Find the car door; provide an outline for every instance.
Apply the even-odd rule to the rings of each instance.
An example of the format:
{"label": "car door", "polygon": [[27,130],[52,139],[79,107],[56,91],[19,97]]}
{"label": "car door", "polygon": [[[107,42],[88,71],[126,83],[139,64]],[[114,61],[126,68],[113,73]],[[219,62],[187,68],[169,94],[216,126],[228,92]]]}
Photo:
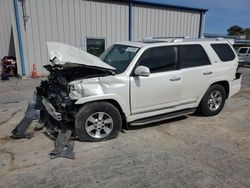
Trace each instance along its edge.
{"label": "car door", "polygon": [[201,45],[196,44],[194,45],[183,45],[179,46],[179,65],[181,69],[182,73],[182,88],[180,104],[190,104],[195,103],[205,89],[208,87],[209,81],[213,77],[214,73],[215,73],[211,64],[205,51]]}
{"label": "car door", "polygon": [[131,108],[132,114],[136,114],[146,112],[154,111],[166,108],[176,107],[179,103],[179,98],[181,93],[182,79],[181,71],[177,69],[178,47],[172,46],[164,47],[157,47],[151,48],[146,50],[139,59],[135,67],[140,66],[145,66],[149,68],[151,73],[148,77],[137,76],[132,73],[130,79],[130,86]]}

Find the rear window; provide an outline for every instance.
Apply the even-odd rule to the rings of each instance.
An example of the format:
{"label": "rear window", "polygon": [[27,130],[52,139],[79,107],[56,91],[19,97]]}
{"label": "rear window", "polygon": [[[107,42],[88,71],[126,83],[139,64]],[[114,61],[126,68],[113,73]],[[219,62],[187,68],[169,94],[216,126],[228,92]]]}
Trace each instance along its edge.
{"label": "rear window", "polygon": [[227,44],[211,44],[212,47],[222,62],[223,61],[230,61],[235,59],[235,55],[233,51],[229,45]]}
{"label": "rear window", "polygon": [[247,48],[241,48],[238,53],[246,54],[245,53],[247,52]]}

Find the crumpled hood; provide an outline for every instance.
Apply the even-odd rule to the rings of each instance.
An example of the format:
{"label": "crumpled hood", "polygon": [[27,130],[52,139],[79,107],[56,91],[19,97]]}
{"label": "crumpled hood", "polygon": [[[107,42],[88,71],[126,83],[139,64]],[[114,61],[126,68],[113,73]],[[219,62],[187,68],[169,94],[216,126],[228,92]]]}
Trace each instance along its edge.
{"label": "crumpled hood", "polygon": [[115,70],[115,68],[107,64],[101,60],[99,58],[80,49],[66,44],[55,42],[47,42],[47,43],[48,52],[50,59],[57,58],[56,64],[74,63],[79,64],[90,66],[98,67],[106,69]]}

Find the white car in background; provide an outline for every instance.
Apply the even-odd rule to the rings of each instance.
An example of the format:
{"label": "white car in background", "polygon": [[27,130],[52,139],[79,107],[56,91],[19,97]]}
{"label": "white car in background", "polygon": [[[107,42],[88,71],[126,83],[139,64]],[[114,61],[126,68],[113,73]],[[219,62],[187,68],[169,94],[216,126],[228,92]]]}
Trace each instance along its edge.
{"label": "white car in background", "polygon": [[238,55],[240,60],[242,60],[242,62],[246,63],[250,63],[250,47],[242,47],[238,49]]}

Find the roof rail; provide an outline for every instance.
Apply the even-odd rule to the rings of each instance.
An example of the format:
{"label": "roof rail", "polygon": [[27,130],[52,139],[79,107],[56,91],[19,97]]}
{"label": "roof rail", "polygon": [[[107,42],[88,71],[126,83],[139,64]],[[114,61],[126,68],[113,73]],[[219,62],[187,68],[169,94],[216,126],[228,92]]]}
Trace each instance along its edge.
{"label": "roof rail", "polygon": [[148,43],[155,42],[170,42],[174,39],[170,38],[158,38],[150,37],[146,37],[144,38],[143,38],[142,42],[150,42]]}
{"label": "roof rail", "polygon": [[[183,38],[182,41],[223,41],[226,39],[222,38],[218,37],[219,38]],[[180,40],[176,40],[176,39],[172,42],[180,42]]]}
{"label": "roof rail", "polygon": [[176,42],[180,42],[197,41],[223,41],[227,39],[219,37],[215,38],[199,38],[183,37],[146,37],[142,40],[145,41],[159,41],[172,42],[172,43]]}

